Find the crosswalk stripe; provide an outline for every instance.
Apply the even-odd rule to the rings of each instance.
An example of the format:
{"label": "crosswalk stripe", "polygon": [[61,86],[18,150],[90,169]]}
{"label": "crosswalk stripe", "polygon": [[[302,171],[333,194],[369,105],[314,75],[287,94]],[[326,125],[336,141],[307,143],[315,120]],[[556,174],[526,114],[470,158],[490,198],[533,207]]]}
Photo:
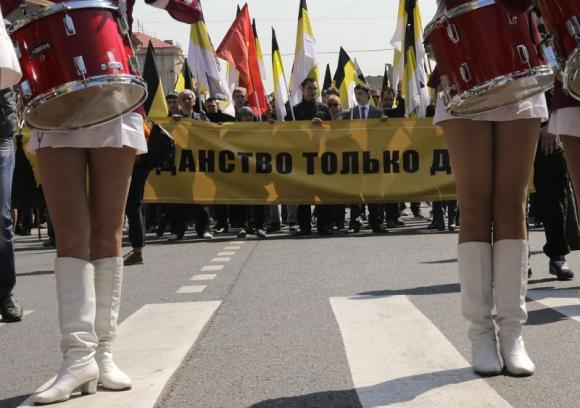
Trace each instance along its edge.
{"label": "crosswalk stripe", "polygon": [[224,265],[208,265],[201,268],[201,272],[212,271],[220,271],[224,269]]}
{"label": "crosswalk stripe", "polygon": [[414,407],[418,408],[445,407],[468,407],[472,408],[491,407],[511,407],[484,379],[475,375],[468,363],[433,323],[414,306],[406,296],[330,298],[330,302],[340,328],[354,384],[363,407]]}
{"label": "crosswalk stripe", "polygon": [[[34,312],[34,310],[25,310],[23,313],[23,319],[28,315]],[[2,327],[2,326],[10,324],[11,323],[2,323],[0,320],[0,327]]]}
{"label": "crosswalk stripe", "polygon": [[196,275],[195,275],[189,280],[194,281],[199,281],[212,280],[216,278],[218,276],[215,274],[198,274]]}
{"label": "crosswalk stripe", "polygon": [[207,287],[204,285],[194,285],[190,286],[184,286],[178,289],[176,293],[181,294],[201,293]]}
{"label": "crosswalk stripe", "polygon": [[210,260],[212,261],[209,262],[228,262],[232,259],[229,257],[216,257]]}
{"label": "crosswalk stripe", "polygon": [[[165,386],[221,303],[217,301],[207,302],[175,303],[146,305],[126,320],[120,325],[118,338],[115,344],[115,361],[133,379],[133,387],[130,391],[116,392],[98,392],[93,395],[74,398],[64,403],[57,404],[59,408],[150,408],[154,406]],[[32,398],[28,398],[21,407],[32,407]],[[54,380],[50,380],[39,389],[43,389]]]}
{"label": "crosswalk stripe", "polygon": [[234,251],[225,251],[221,252],[219,252],[218,251],[217,256],[232,256],[236,254],[236,252]]}
{"label": "crosswalk stripe", "polygon": [[245,244],[245,241],[232,241],[228,243],[231,243],[229,244],[236,245],[241,245]]}
{"label": "crosswalk stripe", "polygon": [[225,246],[224,249],[224,250],[228,251],[226,250],[239,250],[240,248],[240,246]]}
{"label": "crosswalk stripe", "polygon": [[527,297],[542,304],[547,307],[552,309],[580,323],[580,304],[579,293],[577,289],[539,290],[529,290],[527,293]]}

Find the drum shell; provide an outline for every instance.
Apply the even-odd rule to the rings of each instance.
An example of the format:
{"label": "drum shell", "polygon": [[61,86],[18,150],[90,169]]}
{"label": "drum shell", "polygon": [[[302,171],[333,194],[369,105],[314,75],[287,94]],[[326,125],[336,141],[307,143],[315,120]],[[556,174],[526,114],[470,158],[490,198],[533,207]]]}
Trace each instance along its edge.
{"label": "drum shell", "polygon": [[[116,14],[112,9],[74,9],[66,12],[73,19],[76,35],[68,36],[64,24],[64,12],[52,14],[31,22],[11,33],[12,41],[20,51],[19,59],[23,74],[23,79],[28,81],[31,93],[22,92],[23,100],[27,102],[52,89],[67,83],[90,77],[115,74],[135,75],[131,69],[129,58],[133,53],[128,37],[120,33],[116,18]],[[78,72],[74,59],[82,56],[86,71],[84,76]],[[102,68],[112,60],[121,63],[120,68]]]}
{"label": "drum shell", "polygon": [[[512,73],[527,71],[531,68],[546,65],[539,56],[537,48],[531,37],[529,17],[526,13],[511,17],[503,8],[496,4],[492,4],[449,18],[442,18],[436,26],[428,34],[426,40],[430,45],[438,66],[443,82],[447,81],[452,88],[451,96],[470,90],[479,85]],[[455,25],[460,41],[455,42],[449,37],[448,30],[451,25]],[[524,45],[529,55],[529,63],[522,60],[517,48]],[[467,65],[470,75],[467,81],[461,74],[460,68],[463,64]]]}
{"label": "drum shell", "polygon": [[554,44],[558,53],[564,60],[571,55],[578,47],[578,43],[570,33],[567,26],[567,22],[575,15],[580,20],[580,2],[577,0],[539,0],[538,2],[546,27],[550,34],[554,36]]}

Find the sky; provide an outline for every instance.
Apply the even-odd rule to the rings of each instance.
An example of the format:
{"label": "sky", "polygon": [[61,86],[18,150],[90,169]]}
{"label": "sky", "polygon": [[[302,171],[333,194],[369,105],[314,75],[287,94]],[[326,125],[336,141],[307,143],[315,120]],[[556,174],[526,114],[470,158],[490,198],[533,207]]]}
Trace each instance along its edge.
{"label": "sky", "polygon": [[[385,63],[392,63],[393,53],[390,41],[395,31],[399,0],[306,0],[314,32],[322,79],[328,62],[333,74],[336,68],[339,48],[343,46],[352,59],[356,58],[365,75],[383,75]],[[272,91],[271,40],[271,27],[274,27],[282,55],[286,76],[289,82],[296,39],[298,11],[300,0],[247,0],[251,17],[255,19],[265,61],[267,81],[264,83],[268,92]],[[163,40],[172,40],[178,43],[186,54],[189,41],[189,26],[172,19],[165,11],[146,5],[144,1],[138,1],[135,6],[133,31],[139,30]],[[202,0],[203,12],[212,41],[217,48],[234,20],[237,6],[243,6],[244,2],[233,0]],[[423,26],[430,21],[436,10],[436,0],[419,0]]]}

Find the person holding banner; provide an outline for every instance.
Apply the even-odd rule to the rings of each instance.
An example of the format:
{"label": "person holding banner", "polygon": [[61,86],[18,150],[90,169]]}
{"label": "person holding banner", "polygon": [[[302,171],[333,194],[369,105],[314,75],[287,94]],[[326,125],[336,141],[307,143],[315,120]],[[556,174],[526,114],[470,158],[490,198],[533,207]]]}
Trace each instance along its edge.
{"label": "person holding banner", "polygon": [[[459,197],[461,220],[458,250],[458,264],[463,316],[470,322],[469,335],[472,346],[472,364],[475,372],[482,375],[497,375],[505,369],[510,376],[526,376],[534,374],[535,366],[527,353],[522,336],[522,326],[527,321],[526,300],[528,265],[528,246],[526,224],[526,211],[527,193],[541,122],[548,119],[548,111],[544,95],[540,94],[487,113],[461,118],[453,117],[446,110],[440,97],[437,103],[434,123],[442,128],[446,138],[455,175]],[[522,13],[530,8],[532,2],[497,0],[512,16]],[[462,3],[455,0],[438,0],[438,12],[443,13],[446,9]],[[430,84],[435,85],[438,79],[432,76]],[[496,317],[491,316],[495,305]],[[500,328],[496,336],[496,323]]]}

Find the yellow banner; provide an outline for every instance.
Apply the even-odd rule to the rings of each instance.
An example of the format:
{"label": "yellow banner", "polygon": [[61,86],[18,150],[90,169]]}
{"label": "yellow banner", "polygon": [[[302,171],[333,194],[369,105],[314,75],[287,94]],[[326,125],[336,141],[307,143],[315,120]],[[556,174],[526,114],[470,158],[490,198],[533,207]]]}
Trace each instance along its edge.
{"label": "yellow banner", "polygon": [[145,201],[151,203],[249,204],[293,204],[380,203],[385,202],[446,200],[456,198],[456,189],[442,132],[432,125],[432,119],[416,119],[362,120],[325,122],[319,125],[308,122],[242,123],[229,123],[221,125],[197,121],[162,118],[156,121],[172,134],[177,145],[174,171],[151,172],[145,191]]}

